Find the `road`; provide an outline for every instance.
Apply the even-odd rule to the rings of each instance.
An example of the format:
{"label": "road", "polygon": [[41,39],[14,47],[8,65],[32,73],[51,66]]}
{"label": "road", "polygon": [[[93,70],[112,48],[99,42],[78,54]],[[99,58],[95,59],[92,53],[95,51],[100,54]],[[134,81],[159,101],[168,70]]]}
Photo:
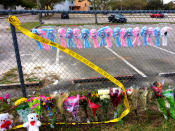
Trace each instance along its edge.
{"label": "road", "polygon": [[[120,75],[125,75],[136,74],[142,77],[147,77],[156,75],[161,72],[175,72],[175,60],[174,62],[175,54],[175,49],[174,30],[169,35],[168,42],[169,40],[168,47],[162,47],[158,48],[149,46],[145,46],[128,48],[117,48],[113,39],[112,40],[113,46],[110,50],[105,47],[97,49],[93,48],[87,49],[71,49],[83,56],[111,74],[115,76]],[[18,40],[21,57],[23,68],[25,73],[35,73],[41,77],[45,77],[51,74],[55,73],[60,75],[63,80],[67,80],[83,78],[94,77],[101,76],[88,67],[73,58],[62,52],[58,55],[56,51],[52,50],[47,51],[38,49],[35,41],[20,33],[17,33]],[[4,31],[0,32],[0,73],[6,72],[8,70],[16,66],[15,55],[13,49],[11,36],[10,32]],[[131,27],[133,28],[137,26],[142,27],[147,25],[141,24],[125,24],[121,25],[118,25],[118,27],[125,28]],[[21,16],[20,18],[22,22],[33,21],[37,21],[35,17],[29,16]],[[150,24],[146,26],[160,27],[169,26],[175,30],[175,24]],[[99,26],[90,25],[85,25],[83,26],[79,26],[79,28],[86,28],[90,29],[94,28],[98,29],[103,26],[97,25]],[[3,26],[8,26],[7,19],[0,21],[5,25]],[[56,64],[56,56],[60,60]],[[138,22],[142,20],[138,17],[139,21],[135,20]],[[81,18],[85,21],[86,21],[86,18]],[[69,19],[73,21],[72,22],[76,23],[76,21]],[[112,25],[111,28],[117,27]],[[55,27],[53,28],[57,29],[60,27]],[[92,40],[90,44],[93,44]],[[56,41],[59,42],[58,38]],[[54,20],[51,21],[55,22]]]}

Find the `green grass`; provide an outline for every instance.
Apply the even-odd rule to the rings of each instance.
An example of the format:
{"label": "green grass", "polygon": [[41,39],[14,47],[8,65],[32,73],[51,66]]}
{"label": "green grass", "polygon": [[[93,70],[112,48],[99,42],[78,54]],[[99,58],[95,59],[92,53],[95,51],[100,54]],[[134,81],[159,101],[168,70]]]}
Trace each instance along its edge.
{"label": "green grass", "polygon": [[33,29],[35,27],[40,26],[39,22],[24,22],[20,25],[23,27],[29,30]]}

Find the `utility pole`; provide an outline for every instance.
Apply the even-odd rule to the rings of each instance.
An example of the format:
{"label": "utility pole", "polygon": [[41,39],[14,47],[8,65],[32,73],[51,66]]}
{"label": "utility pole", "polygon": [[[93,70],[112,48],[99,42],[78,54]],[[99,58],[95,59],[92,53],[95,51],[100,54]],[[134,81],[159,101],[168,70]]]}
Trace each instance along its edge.
{"label": "utility pole", "polygon": [[[37,10],[41,10],[41,0],[37,0]],[[40,13],[38,14],[39,22],[41,25],[42,23],[42,13]]]}

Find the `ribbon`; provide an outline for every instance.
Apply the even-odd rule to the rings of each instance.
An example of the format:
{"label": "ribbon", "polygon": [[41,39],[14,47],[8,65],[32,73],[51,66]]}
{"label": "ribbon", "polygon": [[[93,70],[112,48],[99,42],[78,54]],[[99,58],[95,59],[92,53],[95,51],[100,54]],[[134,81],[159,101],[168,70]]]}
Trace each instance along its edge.
{"label": "ribbon", "polygon": [[154,30],[153,27],[149,27],[148,30],[147,34],[148,32],[147,36],[148,35],[147,39],[147,43],[149,43],[152,47],[153,45],[153,43],[152,38],[154,34]]}
{"label": "ribbon", "polygon": [[74,29],[73,30],[73,37],[77,45],[77,48],[81,49],[82,47],[80,39],[80,29],[76,28]]}
{"label": "ribbon", "polygon": [[133,42],[133,46],[137,45],[136,44],[137,42],[139,47],[141,45],[139,37],[140,35],[140,28],[139,27],[135,27],[133,30],[133,35],[135,38]]}
{"label": "ribbon", "polygon": [[[116,79],[108,73],[97,66],[90,61],[78,54],[72,51],[67,48],[65,48],[56,43],[52,42],[49,40],[43,38],[35,34],[34,34],[28,30],[22,27],[20,22],[18,18],[15,16],[11,16],[8,18],[8,22],[12,24],[14,26],[24,34],[31,38],[40,42],[45,43],[51,46],[56,47],[62,51],[66,53],[75,58],[94,70],[99,73],[103,76],[105,77],[122,89],[124,93],[124,104],[126,108],[122,113],[120,117],[112,120],[99,122],[90,122],[91,125],[92,124],[97,124],[106,123],[117,122],[119,121],[130,112],[130,108],[127,97],[125,88],[124,87],[122,83],[121,83]],[[15,127],[12,129],[17,129],[22,127],[22,125],[19,125]],[[62,125],[66,123],[62,122],[58,122],[60,123],[55,123]],[[89,124],[89,123],[78,123],[81,124]],[[69,123],[67,124],[71,124],[75,125],[75,123]],[[43,123],[43,125],[46,125],[46,123]]]}
{"label": "ribbon", "polygon": [[66,37],[68,40],[68,48],[72,48],[70,47],[76,48],[76,46],[73,41],[73,30],[69,28],[70,29],[67,29],[66,33]]}
{"label": "ribbon", "polygon": [[84,48],[91,48],[91,46],[88,39],[90,34],[89,30],[87,29],[82,29],[81,34],[81,39],[85,40],[84,41]]}
{"label": "ribbon", "polygon": [[147,40],[148,34],[147,36],[148,32],[148,28],[147,27],[143,27],[141,30],[141,35],[143,39],[143,42],[144,46],[147,46]]}
{"label": "ribbon", "polygon": [[127,46],[126,41],[125,35],[126,33],[126,29],[124,28],[122,28],[120,32],[121,44],[122,47],[126,47]]}
{"label": "ribbon", "polygon": [[[37,34],[35,35],[41,36],[40,31],[39,33],[38,29],[32,29],[32,33]],[[38,41],[36,39],[36,42],[38,46],[39,49],[44,49],[42,44]]]}
{"label": "ribbon", "polygon": [[168,40],[167,39],[168,35],[168,31],[171,31],[173,29],[169,27],[164,27],[161,29],[162,41],[162,46],[167,46]]}
{"label": "ribbon", "polygon": [[156,46],[160,46],[160,34],[161,36],[160,32],[161,34],[160,29],[161,28],[157,27],[154,29],[154,35],[156,39]]}
{"label": "ribbon", "polygon": [[133,34],[132,28],[128,28],[126,34],[125,35],[127,36],[125,36],[127,39],[126,38],[127,42],[127,46],[129,47],[133,47],[131,36],[132,38]]}
{"label": "ribbon", "polygon": [[112,35],[113,32],[111,28],[107,28],[106,30],[105,28],[106,39],[107,43],[107,47],[110,48],[112,47],[111,39],[109,39],[113,36]]}
{"label": "ribbon", "polygon": [[[47,38],[53,42],[55,42],[56,37],[55,33],[56,31],[54,29],[50,28],[49,30],[48,28],[47,37]],[[54,50],[56,50],[56,48],[54,47],[50,47]]]}
{"label": "ribbon", "polygon": [[[46,33],[44,30],[45,29],[38,29],[38,30],[41,35],[41,37],[46,38],[47,38]],[[43,43],[44,47],[45,50],[49,50],[50,48],[47,44]]]}
{"label": "ribbon", "polygon": [[90,38],[93,40],[94,44],[94,48],[99,48],[100,47],[97,40],[97,30],[95,29],[91,29],[90,32]]}
{"label": "ribbon", "polygon": [[67,98],[64,102],[64,107],[68,112],[72,113],[73,116],[75,121],[78,121],[78,115],[77,117],[78,112],[79,104],[80,95],[77,95],[77,97],[73,96]]}
{"label": "ribbon", "polygon": [[61,41],[61,45],[66,48],[67,48],[67,46],[65,42],[66,34],[65,35],[66,30],[64,28],[60,28],[58,31],[58,36]]}
{"label": "ribbon", "polygon": [[108,26],[106,27],[104,27],[98,30],[97,34],[99,38],[100,36],[101,40],[99,44],[100,47],[105,46],[106,46],[106,38],[105,40],[106,35],[105,30],[109,28]]}
{"label": "ribbon", "polygon": [[115,39],[116,45],[117,47],[121,47],[120,36],[120,28],[114,28],[113,33],[113,38]]}

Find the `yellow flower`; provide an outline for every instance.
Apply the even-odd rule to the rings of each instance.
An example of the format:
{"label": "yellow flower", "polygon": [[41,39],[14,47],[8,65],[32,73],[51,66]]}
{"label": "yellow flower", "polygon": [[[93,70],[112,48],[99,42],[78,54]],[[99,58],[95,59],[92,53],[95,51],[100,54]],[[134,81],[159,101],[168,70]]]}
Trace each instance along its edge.
{"label": "yellow flower", "polygon": [[17,101],[15,101],[14,105],[17,106],[27,101],[27,98],[22,98],[18,99]]}
{"label": "yellow flower", "polygon": [[43,101],[43,105],[46,105],[45,101],[44,103]]}

